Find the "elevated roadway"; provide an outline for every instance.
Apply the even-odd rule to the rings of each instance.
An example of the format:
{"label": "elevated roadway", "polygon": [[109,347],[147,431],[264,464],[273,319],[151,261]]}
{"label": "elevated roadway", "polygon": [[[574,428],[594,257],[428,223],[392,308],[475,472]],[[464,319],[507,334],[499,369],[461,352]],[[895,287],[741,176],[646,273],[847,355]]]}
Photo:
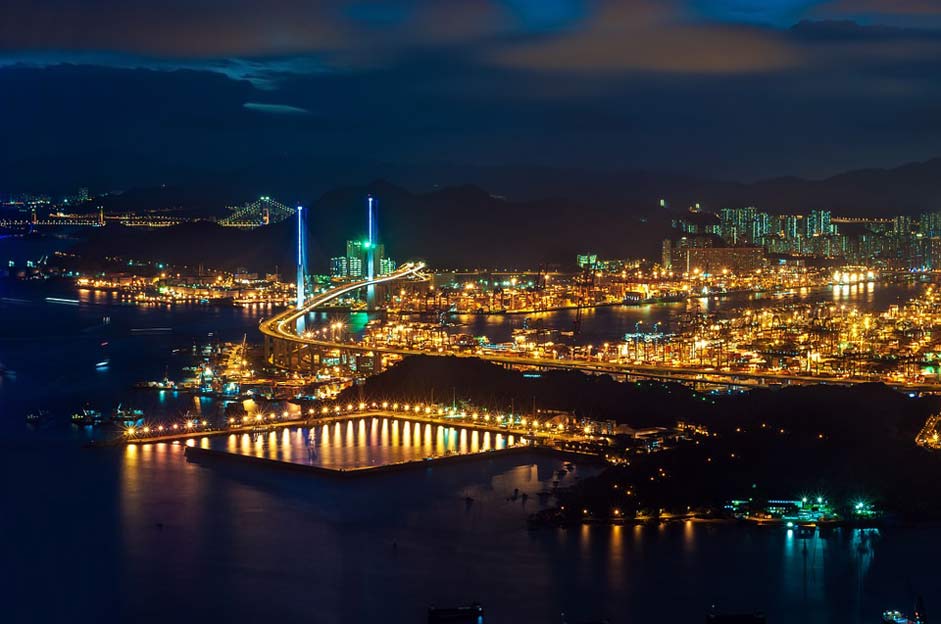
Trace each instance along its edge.
{"label": "elevated roadway", "polygon": [[476,358],[509,367],[523,367],[546,370],[555,369],[607,374],[632,378],[656,379],[698,384],[744,387],[765,386],[769,384],[826,384],[847,386],[879,382],[902,391],[941,392],[941,383],[910,383],[886,381],[877,379],[816,375],[788,374],[769,372],[706,370],[701,368],[615,362],[609,361],[537,358],[500,352],[417,349],[407,347],[366,345],[354,342],[340,342],[297,334],[297,321],[313,310],[358,289],[371,285],[406,279],[424,279],[422,263],[410,263],[400,267],[397,271],[372,280],[364,280],[347,284],[312,297],[299,309],[290,309],[260,323],[259,329],[265,337],[266,356],[272,364],[295,370],[310,370],[320,363],[320,355],[326,353],[340,354],[345,360],[355,356],[371,358],[373,371],[378,373],[382,367],[383,356],[403,357],[413,355],[444,356],[463,358]]}
{"label": "elevated roadway", "polygon": [[[396,271],[370,279],[361,280],[342,285],[306,299],[301,307],[291,308],[269,319],[261,321],[259,328],[265,339],[265,354],[266,360],[277,366],[294,370],[310,369],[320,364],[323,351],[340,351],[346,356],[352,353],[369,353],[369,349],[359,351],[347,349],[344,343],[331,343],[313,340],[298,333],[299,323],[307,314],[359,289],[404,280],[427,280],[424,272],[425,264],[421,262],[410,262],[402,265]],[[381,369],[381,363],[376,369]]]}

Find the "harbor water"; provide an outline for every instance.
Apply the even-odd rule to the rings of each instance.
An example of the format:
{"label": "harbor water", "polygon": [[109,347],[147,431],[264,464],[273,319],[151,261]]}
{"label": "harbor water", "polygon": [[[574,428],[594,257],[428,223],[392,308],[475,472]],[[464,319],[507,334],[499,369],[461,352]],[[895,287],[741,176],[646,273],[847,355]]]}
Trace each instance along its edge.
{"label": "harbor water", "polygon": [[[539,455],[492,456],[478,461],[346,481],[235,466],[209,466],[187,462],[182,444],[90,449],[81,446],[91,433],[60,420],[32,430],[22,420],[27,410],[42,408],[64,415],[86,401],[107,410],[119,402],[166,415],[219,408],[213,401],[168,393],[142,393],[131,388],[134,381],[177,375],[191,360],[193,346],[209,339],[238,340],[253,333],[268,308],[126,306],[105,294],[77,293],[65,284],[0,282],[0,464],[5,502],[0,514],[4,577],[0,586],[5,622],[164,622],[168,621],[291,622],[424,622],[426,608],[480,602],[492,623],[576,621],[605,618],[614,623],[646,621],[700,622],[713,604],[726,611],[765,611],[771,623],[877,622],[884,608],[910,609],[916,593],[924,595],[929,611],[941,598],[940,544],[936,528],[890,527],[877,530],[840,530],[803,540],[783,529],[688,523],[527,530],[526,516],[550,501],[539,496],[558,476],[562,462]],[[663,309],[612,308],[585,315],[584,332],[615,336],[642,315],[664,314]],[[340,465],[368,463],[372,431],[368,423],[340,429]],[[845,302],[883,306],[910,297],[909,286],[877,288]],[[562,486],[591,475],[591,468],[578,466],[563,477]],[[288,447],[308,454],[310,431]],[[323,457],[323,431],[314,436],[316,453]],[[495,317],[485,332],[512,321]],[[263,452],[284,452],[278,439]],[[211,444],[231,444],[224,435]]]}

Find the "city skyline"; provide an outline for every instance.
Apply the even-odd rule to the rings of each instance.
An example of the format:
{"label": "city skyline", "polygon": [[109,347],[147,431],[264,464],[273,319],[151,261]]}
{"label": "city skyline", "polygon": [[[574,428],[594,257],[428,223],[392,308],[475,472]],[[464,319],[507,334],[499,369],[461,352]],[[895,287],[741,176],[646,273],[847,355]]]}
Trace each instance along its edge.
{"label": "city skyline", "polygon": [[0,584],[3,623],[243,622],[390,623],[412,624],[706,622],[710,624],[925,624],[941,583],[941,231],[941,0],[11,0],[0,21],[0,444],[7,504],[0,518],[6,576]]}

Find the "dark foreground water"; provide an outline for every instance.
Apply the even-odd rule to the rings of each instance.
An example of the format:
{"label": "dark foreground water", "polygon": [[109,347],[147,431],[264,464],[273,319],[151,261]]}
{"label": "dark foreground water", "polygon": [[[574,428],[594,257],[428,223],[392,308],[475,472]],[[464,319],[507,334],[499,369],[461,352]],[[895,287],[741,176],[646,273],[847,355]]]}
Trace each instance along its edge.
{"label": "dark foreground water", "polygon": [[[79,446],[86,433],[59,424],[30,432],[21,419],[28,408],[45,407],[64,414],[86,399],[110,408],[121,399],[169,414],[216,405],[127,390],[132,381],[173,373],[189,361],[183,350],[213,334],[230,339],[253,331],[259,312],[229,308],[148,309],[113,305],[105,297],[75,305],[49,302],[44,297],[70,297],[45,286],[8,284],[0,282],[0,362],[13,372],[0,377],[0,529],[2,622],[157,622],[178,621],[281,622],[422,622],[427,604],[452,605],[478,600],[487,608],[487,622],[556,622],[605,617],[614,622],[701,622],[713,602],[730,610],[764,609],[772,623],[877,622],[883,608],[910,609],[915,590],[925,595],[928,610],[941,606],[941,542],[938,529],[890,528],[878,532],[840,531],[825,539],[799,540],[782,530],[687,524],[647,527],[586,527],[570,530],[526,530],[524,517],[540,505],[539,497],[559,463],[536,456],[488,457],[479,461],[340,483],[301,475],[187,463],[180,445],[92,450]],[[154,335],[131,330],[171,326],[171,333]],[[94,367],[104,351],[111,362],[107,370]],[[567,482],[590,474],[588,467],[578,467]],[[514,488],[531,496],[510,501]]]}

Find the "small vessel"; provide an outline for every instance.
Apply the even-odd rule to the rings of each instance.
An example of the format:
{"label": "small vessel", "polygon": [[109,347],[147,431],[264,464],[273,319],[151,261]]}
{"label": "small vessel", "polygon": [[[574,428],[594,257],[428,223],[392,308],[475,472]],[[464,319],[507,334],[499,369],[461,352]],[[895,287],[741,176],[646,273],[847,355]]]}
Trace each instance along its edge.
{"label": "small vessel", "polygon": [[926,621],[923,598],[918,596],[915,603],[915,608],[912,616],[910,617],[896,610],[888,610],[883,612],[882,619],[883,624],[925,624]]}
{"label": "small vessel", "polygon": [[96,363],[96,368],[99,369],[106,368],[110,365],[110,361],[107,357],[105,359]]}
{"label": "small vessel", "polygon": [[461,624],[481,624],[484,620],[484,611],[481,605],[475,603],[470,605],[447,608],[428,607],[428,624],[442,624],[446,623]]}
{"label": "small vessel", "polygon": [[143,421],[144,417],[144,412],[140,409],[125,408],[120,403],[115,409],[111,419],[115,424],[128,425]]}
{"label": "small vessel", "polygon": [[27,413],[25,419],[27,424],[37,425],[47,420],[50,416],[49,412],[45,410],[39,409]]}
{"label": "small vessel", "polygon": [[81,426],[95,426],[100,425],[105,421],[100,410],[91,409],[86,407],[72,414],[71,419],[71,423]]}
{"label": "small vessel", "polygon": [[177,386],[175,382],[165,377],[163,380],[144,381],[136,382],[134,385],[135,388],[143,389],[166,390],[176,390]]}

